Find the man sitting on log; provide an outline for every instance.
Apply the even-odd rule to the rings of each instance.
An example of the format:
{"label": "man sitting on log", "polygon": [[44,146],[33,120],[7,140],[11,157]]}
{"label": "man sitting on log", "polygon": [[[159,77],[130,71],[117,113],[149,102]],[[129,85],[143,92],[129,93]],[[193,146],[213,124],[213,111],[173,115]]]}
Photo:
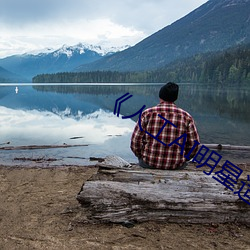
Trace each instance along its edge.
{"label": "man sitting on log", "polygon": [[198,149],[199,137],[193,118],[189,113],[176,106],[175,102],[178,97],[179,86],[175,83],[170,82],[161,87],[159,93],[160,103],[153,107],[149,108],[142,112],[132,134],[131,143],[131,148],[134,154],[138,157],[140,166],[144,168],[159,169],[170,169],[174,170],[183,169],[187,166],[187,161],[195,155]]}

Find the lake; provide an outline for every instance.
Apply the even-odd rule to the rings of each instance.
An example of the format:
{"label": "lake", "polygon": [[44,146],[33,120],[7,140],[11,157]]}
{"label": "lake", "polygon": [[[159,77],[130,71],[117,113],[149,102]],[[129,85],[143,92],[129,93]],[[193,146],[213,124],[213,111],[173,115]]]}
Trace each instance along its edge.
{"label": "lake", "polygon": [[[23,84],[0,84],[0,147],[14,146],[41,145],[83,145],[78,147],[22,150],[0,150],[0,164],[8,166],[19,165],[31,166],[39,164],[43,166],[82,165],[97,163],[89,160],[90,157],[102,158],[108,155],[117,155],[130,162],[138,162],[130,149],[130,138],[138,116],[131,119],[124,119],[120,117],[134,114],[144,105],[149,107],[157,104],[159,100],[158,96],[159,88],[164,84],[45,84],[41,85]],[[227,87],[199,84],[180,84],[179,97],[176,104],[190,113],[194,118],[203,144],[209,143],[239,145],[250,145],[250,132],[249,128],[250,122],[250,87]],[[222,151],[223,160],[230,160],[240,162],[250,162],[250,151]],[[132,97],[122,103],[119,117],[113,113],[116,99],[129,92]],[[39,162],[34,161],[39,158]]]}

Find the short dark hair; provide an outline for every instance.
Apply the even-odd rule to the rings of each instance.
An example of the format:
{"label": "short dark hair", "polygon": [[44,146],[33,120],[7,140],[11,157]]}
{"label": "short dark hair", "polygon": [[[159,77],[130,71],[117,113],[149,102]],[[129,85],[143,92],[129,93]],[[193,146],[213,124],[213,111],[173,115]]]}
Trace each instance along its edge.
{"label": "short dark hair", "polygon": [[162,100],[170,102],[173,102],[177,100],[178,96],[179,87],[176,83],[170,82],[168,82],[168,83],[161,87],[160,91],[159,92],[159,96]]}

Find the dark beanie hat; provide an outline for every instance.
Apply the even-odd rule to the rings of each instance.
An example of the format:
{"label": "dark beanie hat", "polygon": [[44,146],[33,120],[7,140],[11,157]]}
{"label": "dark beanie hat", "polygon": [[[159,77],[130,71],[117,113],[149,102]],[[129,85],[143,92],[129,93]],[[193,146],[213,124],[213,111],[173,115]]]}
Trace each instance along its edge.
{"label": "dark beanie hat", "polygon": [[173,102],[177,100],[178,96],[178,93],[179,87],[176,83],[170,82],[168,82],[168,83],[161,87],[160,91],[159,92],[159,97],[165,101],[169,102]]}

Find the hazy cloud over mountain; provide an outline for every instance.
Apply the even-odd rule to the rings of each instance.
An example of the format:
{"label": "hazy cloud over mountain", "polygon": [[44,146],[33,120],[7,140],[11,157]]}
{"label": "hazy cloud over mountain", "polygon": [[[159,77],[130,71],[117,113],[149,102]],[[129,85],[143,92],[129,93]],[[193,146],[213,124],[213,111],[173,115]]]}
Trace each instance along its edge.
{"label": "hazy cloud over mountain", "polygon": [[78,42],[85,42],[97,44],[106,44],[118,46],[126,44],[133,45],[146,37],[180,18],[206,2],[206,0],[188,0],[171,1],[161,0],[157,1],[151,0],[140,0],[136,1],[128,0],[121,1],[109,0],[105,1],[99,0],[66,0],[62,1],[58,0],[0,0],[0,57],[19,52],[24,52],[45,47],[56,47],[66,43],[69,44],[74,44]]}

